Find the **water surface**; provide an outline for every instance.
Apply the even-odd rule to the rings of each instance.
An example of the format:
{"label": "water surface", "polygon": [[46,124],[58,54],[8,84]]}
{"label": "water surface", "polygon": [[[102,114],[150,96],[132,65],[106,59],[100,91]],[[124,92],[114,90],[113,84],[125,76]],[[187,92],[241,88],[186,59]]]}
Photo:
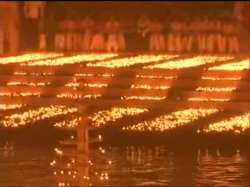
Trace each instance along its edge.
{"label": "water surface", "polygon": [[0,160],[0,186],[18,186],[21,184],[25,186],[79,186],[83,185],[104,186],[138,186],[151,185],[188,186],[250,186],[250,151],[238,149],[226,149],[218,148],[208,149],[204,148],[200,149],[180,150],[172,150],[165,146],[130,146],[116,146],[94,147],[90,147],[90,154],[87,160],[87,164],[78,163],[84,157],[73,155],[74,149],[63,150],[66,155],[62,156],[56,155],[53,146],[45,147],[14,146],[12,150],[5,151],[1,145]]}

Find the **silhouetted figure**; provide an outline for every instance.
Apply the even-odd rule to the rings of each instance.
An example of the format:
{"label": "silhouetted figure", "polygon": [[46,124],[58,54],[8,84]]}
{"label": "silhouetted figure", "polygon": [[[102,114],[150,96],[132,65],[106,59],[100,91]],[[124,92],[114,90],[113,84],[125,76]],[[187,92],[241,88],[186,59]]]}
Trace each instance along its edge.
{"label": "silhouetted figure", "polygon": [[84,34],[82,44],[82,49],[85,51],[89,51],[90,49],[91,42],[93,35],[92,30],[93,32],[93,28],[95,24],[95,23],[93,19],[91,17],[87,16],[83,21],[82,19],[82,25],[84,28]]}
{"label": "silhouetted figure", "polygon": [[91,42],[90,50],[93,51],[99,51],[97,52],[104,51],[106,49],[106,45],[104,31],[103,32],[104,24],[104,23],[100,21],[98,22],[96,22],[95,28],[93,32],[93,36]]}
{"label": "silhouetted figure", "polygon": [[25,38],[25,40],[27,44],[27,48],[30,50],[38,49],[39,40],[41,23],[40,19],[43,17],[45,2],[41,1],[25,1],[24,4],[24,16],[26,23],[26,28],[25,33],[27,34],[27,38]]}
{"label": "silhouetted figure", "polygon": [[107,22],[105,26],[105,29],[108,34],[107,43],[107,51],[110,52],[118,52],[119,48],[118,31],[119,26],[119,22],[113,18],[110,18]]}
{"label": "silhouetted figure", "polygon": [[165,39],[163,33],[163,26],[161,22],[158,20],[156,19],[152,21],[150,25],[150,29],[149,46],[149,50],[152,51],[164,51],[165,49]]}
{"label": "silhouetted figure", "polygon": [[140,49],[144,51],[147,50],[148,50],[149,43],[148,42],[148,36],[150,29],[151,20],[145,15],[143,15],[141,16],[140,17],[137,22],[137,27],[138,39],[138,41],[139,39],[138,44],[142,44],[140,45]]}
{"label": "silhouetted figure", "polygon": [[4,54],[4,32],[2,28],[0,28],[0,55]]}

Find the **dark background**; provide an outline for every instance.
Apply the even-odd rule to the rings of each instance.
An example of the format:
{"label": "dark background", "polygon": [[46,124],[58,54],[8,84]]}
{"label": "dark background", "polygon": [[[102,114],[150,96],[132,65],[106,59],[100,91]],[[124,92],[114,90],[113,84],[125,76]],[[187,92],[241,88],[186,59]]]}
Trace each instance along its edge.
{"label": "dark background", "polygon": [[47,2],[47,11],[54,14],[59,18],[64,17],[67,13],[74,16],[81,15],[89,15],[87,14],[96,15],[101,15],[105,17],[107,16],[114,15],[121,17],[126,16],[127,18],[136,16],[142,14],[142,13],[151,15],[160,16],[164,16],[167,14],[178,14],[183,15],[188,14],[192,16],[202,15],[206,14],[215,16],[221,14],[228,14],[232,13],[234,1],[130,1],[132,2],[124,1],[76,1],[59,1],[57,2]]}

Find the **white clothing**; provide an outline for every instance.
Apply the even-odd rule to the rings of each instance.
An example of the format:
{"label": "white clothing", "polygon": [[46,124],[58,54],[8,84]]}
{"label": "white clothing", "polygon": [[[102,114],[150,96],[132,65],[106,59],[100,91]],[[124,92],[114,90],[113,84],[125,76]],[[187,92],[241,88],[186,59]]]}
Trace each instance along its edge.
{"label": "white clothing", "polygon": [[89,51],[91,42],[92,36],[91,32],[88,30],[86,30],[83,37],[82,49],[85,51]]}
{"label": "white clothing", "polygon": [[198,34],[197,38],[198,48],[199,52],[204,52],[206,49],[207,42],[206,39],[206,35],[204,34]]}
{"label": "white clothing", "polygon": [[218,51],[220,53],[225,53],[226,52],[227,42],[226,37],[222,34],[217,34],[216,39],[217,37],[217,41]]}
{"label": "white clothing", "polygon": [[151,34],[149,40],[149,50],[152,51],[158,51],[159,49],[158,38],[157,34]]}
{"label": "white clothing", "polygon": [[185,51],[189,52],[193,49],[193,45],[194,39],[193,35],[188,35],[190,36],[184,36],[182,39],[182,45]]}
{"label": "white clothing", "polygon": [[229,36],[228,39],[228,49],[230,53],[238,53],[240,51],[240,47],[239,40],[237,37],[238,36]]}
{"label": "white clothing", "polygon": [[40,35],[39,42],[39,49],[42,50],[46,50],[46,37],[45,33],[41,33]]}
{"label": "white clothing", "polygon": [[4,52],[4,35],[3,31],[0,31],[0,54],[1,56]]}
{"label": "white clothing", "polygon": [[119,50],[121,51],[125,51],[126,49],[126,44],[124,36],[122,33],[118,33],[117,38],[118,36],[118,42]]}
{"label": "white clothing", "polygon": [[154,33],[156,34],[151,34],[149,40],[149,47],[150,51],[163,51],[165,49],[165,45],[164,38],[162,35],[163,34]]}
{"label": "white clothing", "polygon": [[55,38],[55,49],[58,50],[64,50],[66,45],[66,35],[63,33],[56,33]]}
{"label": "white clothing", "polygon": [[107,47],[107,51],[109,52],[113,52],[111,51],[117,52],[119,49],[118,43],[118,39],[117,34],[109,34],[108,36]]}
{"label": "white clothing", "polygon": [[209,34],[207,37],[207,47],[206,48],[207,52],[212,53],[214,52],[215,46],[215,38],[214,34]]}
{"label": "white clothing", "polygon": [[163,34],[159,34],[159,40],[160,50],[163,51],[164,51],[166,47],[165,44],[165,38]]}
{"label": "white clothing", "polygon": [[167,48],[169,52],[174,52],[176,50],[175,43],[175,37],[173,33],[170,33],[167,38]]}
{"label": "white clothing", "polygon": [[76,51],[80,50],[81,40],[81,34],[78,32],[73,32],[72,36],[73,44],[72,49]]}
{"label": "white clothing", "polygon": [[73,33],[71,32],[67,32],[66,35],[66,49],[68,50],[72,50],[73,48]]}
{"label": "white clothing", "polygon": [[104,35],[100,33],[98,33],[93,36],[90,48],[91,51],[101,51],[105,50],[105,44]]}
{"label": "white clothing", "polygon": [[178,52],[182,52],[183,48],[182,43],[182,38],[181,34],[177,33],[176,35],[175,33],[175,43],[176,51]]}

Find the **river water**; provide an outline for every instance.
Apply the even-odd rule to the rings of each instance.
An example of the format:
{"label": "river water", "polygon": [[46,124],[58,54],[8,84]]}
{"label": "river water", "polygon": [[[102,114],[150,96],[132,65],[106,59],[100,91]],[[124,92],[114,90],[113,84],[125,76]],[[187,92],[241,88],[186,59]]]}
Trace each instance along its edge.
{"label": "river water", "polygon": [[96,146],[90,148],[89,156],[86,163],[81,163],[83,156],[75,156],[73,148],[63,150],[63,155],[56,154],[55,150],[55,146],[42,147],[18,146],[14,146],[13,149],[4,149],[1,146],[0,159],[0,186],[20,186],[20,184],[24,186],[155,186],[165,185],[174,186],[250,186],[250,151],[238,149],[208,148],[198,149],[172,150],[165,146],[156,145],[154,146],[125,146],[106,146],[102,147]]}

